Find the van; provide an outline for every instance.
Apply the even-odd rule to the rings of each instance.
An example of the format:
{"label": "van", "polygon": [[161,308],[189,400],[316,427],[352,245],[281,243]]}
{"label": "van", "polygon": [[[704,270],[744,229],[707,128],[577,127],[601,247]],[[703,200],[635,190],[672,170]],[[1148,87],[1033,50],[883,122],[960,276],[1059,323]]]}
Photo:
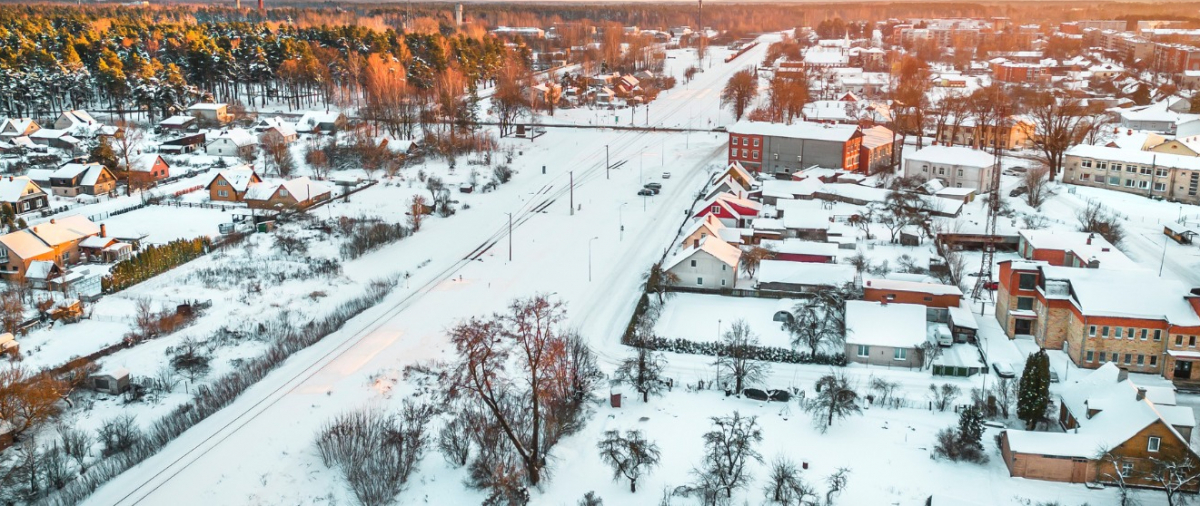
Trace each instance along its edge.
{"label": "van", "polygon": [[941,324],[936,327],[936,338],[939,345],[943,347],[948,347],[954,345],[954,340],[953,335],[947,325]]}

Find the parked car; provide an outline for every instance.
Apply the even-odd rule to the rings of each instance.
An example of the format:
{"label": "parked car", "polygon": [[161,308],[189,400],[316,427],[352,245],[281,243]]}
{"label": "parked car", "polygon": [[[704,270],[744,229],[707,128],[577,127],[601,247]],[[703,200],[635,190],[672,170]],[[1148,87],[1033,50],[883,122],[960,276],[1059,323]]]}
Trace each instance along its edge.
{"label": "parked car", "polygon": [[993,363],[993,368],[998,376],[1002,378],[1015,378],[1015,373],[1013,369],[1009,364],[1005,363]]}
{"label": "parked car", "polygon": [[652,190],[646,188],[642,188],[644,189],[639,190],[637,194],[639,196],[651,196],[656,195],[656,192]]}
{"label": "parked car", "polygon": [[656,191],[661,191],[662,187],[663,186],[659,183],[648,183],[644,185],[644,187],[645,188],[651,189]]}
{"label": "parked car", "polygon": [[1059,381],[1059,377],[1057,373],[1054,369],[1050,369],[1049,371],[1050,377],[1050,381],[1053,383],[1058,383]]}
{"label": "parked car", "polygon": [[1027,187],[1023,186],[1019,186],[1010,191],[1010,197],[1017,197],[1022,195],[1028,191]]}
{"label": "parked car", "polygon": [[669,172],[663,172],[661,177],[663,178],[661,179],[668,179],[671,177],[671,173]]}

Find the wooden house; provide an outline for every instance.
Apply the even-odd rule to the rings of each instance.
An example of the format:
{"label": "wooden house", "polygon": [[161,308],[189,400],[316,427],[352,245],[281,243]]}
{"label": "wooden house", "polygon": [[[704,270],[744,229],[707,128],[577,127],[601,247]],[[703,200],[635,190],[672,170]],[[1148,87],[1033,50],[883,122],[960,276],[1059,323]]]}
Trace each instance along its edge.
{"label": "wooden house", "polygon": [[241,202],[249,188],[263,181],[248,165],[240,167],[222,170],[216,172],[205,186],[209,193],[210,200],[216,202]]}

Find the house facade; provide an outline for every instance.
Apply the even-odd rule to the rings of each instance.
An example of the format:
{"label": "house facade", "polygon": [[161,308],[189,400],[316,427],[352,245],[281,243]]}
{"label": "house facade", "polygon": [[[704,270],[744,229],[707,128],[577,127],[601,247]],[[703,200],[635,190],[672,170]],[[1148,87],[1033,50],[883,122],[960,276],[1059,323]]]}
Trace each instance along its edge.
{"label": "house facade", "polygon": [[83,239],[101,234],[101,228],[80,214],[52,220],[48,223],[38,225],[0,236],[0,274],[9,279],[25,276],[30,267],[36,262],[50,262],[61,268],[83,261],[79,246]]}
{"label": "house facade", "polygon": [[222,170],[215,173],[206,185],[210,200],[216,202],[241,202],[249,188],[263,181],[251,168],[245,167]]}
{"label": "house facade", "polygon": [[170,176],[170,166],[162,157],[156,154],[143,154],[130,159],[131,166],[126,169],[126,176],[130,184],[143,188],[152,186],[158,182],[167,178]]}
{"label": "house facade", "polygon": [[245,158],[252,155],[258,144],[258,140],[255,136],[244,130],[240,129],[234,129],[222,133],[208,140],[205,149],[207,154],[215,156],[224,156]]}
{"label": "house facade", "polygon": [[228,105],[224,103],[197,103],[187,108],[187,113],[195,117],[200,120],[218,124],[224,124],[232,121],[233,117],[228,110]]}
{"label": "house facade", "polygon": [[893,303],[918,305],[937,308],[957,308],[961,305],[962,292],[957,286],[886,279],[870,279],[863,282],[863,300]]}
{"label": "house facade", "polygon": [[40,210],[48,207],[48,196],[42,188],[28,177],[24,176],[15,177],[9,176],[0,180],[0,202],[10,205],[14,212],[20,214]]}
{"label": "house facade", "polygon": [[71,197],[81,195],[105,195],[113,192],[116,187],[117,179],[113,173],[99,163],[69,163],[50,174],[49,182],[54,196]]}
{"label": "house facade", "polygon": [[671,273],[678,277],[677,286],[707,289],[731,289],[735,287],[741,250],[715,237],[710,236],[706,238],[694,240],[692,244],[686,246],[663,264],[663,270]]}
{"label": "house facade", "polygon": [[924,306],[861,300],[846,301],[845,316],[846,335],[845,344],[845,356],[849,362],[888,367],[921,368],[925,364],[921,346],[929,340],[926,321],[926,310]]}
{"label": "house facade", "polygon": [[1072,184],[1105,188],[1112,190],[1192,204],[1200,204],[1200,157],[1089,145],[1077,145],[1065,152],[1063,181]]}
{"label": "house facade", "polygon": [[937,179],[947,188],[966,188],[975,190],[980,193],[987,193],[992,191],[994,172],[999,169],[994,156],[983,151],[959,146],[929,146],[905,156],[904,176],[925,181]]}
{"label": "house facade", "polygon": [[750,171],[772,174],[789,173],[813,166],[856,171],[861,169],[860,160],[862,153],[863,132],[856,125],[829,124],[801,121],[788,125],[744,120],[728,127],[728,161],[739,163]]}
{"label": "house facade", "polygon": [[332,193],[332,189],[323,183],[311,180],[307,176],[283,182],[263,182],[250,186],[243,196],[243,201],[252,209],[282,210],[287,209],[305,209],[315,204],[328,200]]}

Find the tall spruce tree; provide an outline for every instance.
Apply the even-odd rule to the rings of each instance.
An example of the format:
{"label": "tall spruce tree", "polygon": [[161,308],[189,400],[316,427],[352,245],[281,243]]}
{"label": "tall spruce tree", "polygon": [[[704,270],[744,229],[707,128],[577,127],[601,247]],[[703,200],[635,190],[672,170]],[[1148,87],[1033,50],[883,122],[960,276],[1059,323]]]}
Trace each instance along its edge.
{"label": "tall spruce tree", "polygon": [[1032,430],[1037,422],[1044,417],[1046,406],[1049,401],[1049,390],[1050,378],[1048,357],[1044,350],[1040,350],[1028,357],[1023,374],[1020,380],[1018,398],[1018,418],[1026,422],[1027,430]]}

